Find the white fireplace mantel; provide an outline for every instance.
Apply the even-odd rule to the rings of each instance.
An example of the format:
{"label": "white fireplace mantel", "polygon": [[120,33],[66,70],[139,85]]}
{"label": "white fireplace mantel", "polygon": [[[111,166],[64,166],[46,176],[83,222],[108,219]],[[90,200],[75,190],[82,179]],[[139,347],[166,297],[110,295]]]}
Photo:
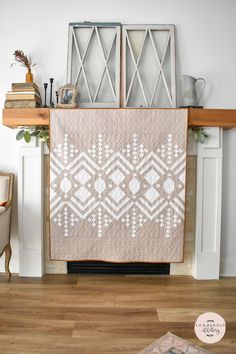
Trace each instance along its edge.
{"label": "white fireplace mantel", "polygon": [[[196,279],[218,279],[220,272],[220,250],[221,228],[221,204],[222,182],[222,163],[223,141],[223,128],[212,127],[207,129],[209,137],[204,144],[197,144],[197,197],[196,216],[195,249],[193,275]],[[19,207],[18,211],[19,217],[19,228],[20,250],[19,260],[20,264],[19,271],[21,276],[28,276],[41,277],[45,274],[44,259],[44,217],[43,208],[44,202],[43,198],[44,182],[43,160],[45,154],[48,154],[48,148],[34,138],[30,144],[22,143],[19,146],[19,180],[18,195]]]}

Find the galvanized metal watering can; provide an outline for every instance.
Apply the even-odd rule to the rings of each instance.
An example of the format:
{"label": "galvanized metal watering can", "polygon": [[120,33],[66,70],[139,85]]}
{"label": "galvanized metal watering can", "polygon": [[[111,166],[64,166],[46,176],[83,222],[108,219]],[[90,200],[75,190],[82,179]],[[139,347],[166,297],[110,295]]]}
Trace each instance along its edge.
{"label": "galvanized metal watering can", "polygon": [[[183,75],[182,79],[183,95],[183,105],[186,106],[196,107],[199,106],[199,103],[206,85],[206,83],[205,79],[201,78],[197,79],[191,76],[187,75]],[[197,96],[197,82],[199,82],[202,81],[201,89]]]}

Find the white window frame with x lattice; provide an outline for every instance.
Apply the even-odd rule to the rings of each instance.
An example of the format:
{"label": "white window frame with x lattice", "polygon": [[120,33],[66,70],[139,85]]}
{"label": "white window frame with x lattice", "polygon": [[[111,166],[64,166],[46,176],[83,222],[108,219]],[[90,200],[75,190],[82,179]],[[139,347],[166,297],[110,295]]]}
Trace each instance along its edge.
{"label": "white window frame with x lattice", "polygon": [[[80,92],[79,88],[77,85],[80,75],[83,75],[84,82],[88,93],[88,102],[79,102],[79,107],[90,107],[97,108],[101,107],[110,108],[116,108],[120,107],[120,32],[121,32],[119,23],[97,23],[86,22],[82,23],[70,23],[69,26],[68,51],[67,70],[67,82],[78,88],[79,94]],[[95,93],[92,95],[86,72],[89,68],[85,69],[84,64],[91,41],[92,36],[96,36],[101,53],[102,60],[104,66],[98,82]],[[76,28],[86,28],[91,30],[86,46],[82,55],[77,42],[75,32]],[[101,101],[98,100],[98,95],[105,73],[107,76],[109,84],[107,88],[111,91],[113,99],[111,102],[107,102],[101,98]],[[109,29],[115,32],[114,33],[108,50],[106,54],[100,37],[99,30],[101,27],[109,31]],[[108,63],[112,49],[115,44],[115,82],[113,82],[110,73]],[[72,79],[72,55],[73,45],[77,54],[79,63],[78,70],[76,77]],[[91,55],[94,55],[92,51]]]}
{"label": "white window frame with x lattice", "polygon": [[[176,90],[175,67],[175,52],[174,25],[124,25],[122,28],[122,41],[123,45],[122,52],[123,55],[122,60],[123,75],[122,79],[123,83],[123,107],[134,107],[128,103],[136,75],[143,98],[142,103],[134,106],[143,107],[158,107],[158,104],[154,104],[154,98],[161,75],[163,80],[163,88],[167,94],[169,102],[169,107],[164,108],[176,108]],[[150,100],[148,100],[139,70],[139,63],[147,36],[149,34],[159,70],[157,74],[153,91]],[[144,35],[139,54],[136,60],[129,38],[129,31],[143,31]],[[168,31],[169,33],[166,41],[162,58],[159,55],[151,33],[154,31]],[[163,62],[164,62],[168,47],[169,47],[170,61],[170,67],[171,77],[170,87],[169,89],[163,68]],[[130,82],[127,86],[127,70],[128,70],[126,61],[127,59],[127,47],[130,52],[134,68]]]}

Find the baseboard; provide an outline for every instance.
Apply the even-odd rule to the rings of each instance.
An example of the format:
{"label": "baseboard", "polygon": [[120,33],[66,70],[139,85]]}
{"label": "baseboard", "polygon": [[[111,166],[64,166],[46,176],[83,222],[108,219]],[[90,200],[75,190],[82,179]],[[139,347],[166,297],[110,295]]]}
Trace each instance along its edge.
{"label": "baseboard", "polygon": [[220,275],[223,276],[236,276],[236,260],[221,260],[220,267]]}

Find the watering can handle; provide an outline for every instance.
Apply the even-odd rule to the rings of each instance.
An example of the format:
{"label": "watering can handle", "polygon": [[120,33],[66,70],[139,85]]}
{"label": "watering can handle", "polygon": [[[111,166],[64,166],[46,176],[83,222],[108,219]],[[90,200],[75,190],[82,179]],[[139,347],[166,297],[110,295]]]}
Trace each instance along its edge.
{"label": "watering can handle", "polygon": [[201,80],[203,83],[202,89],[199,96],[198,101],[198,105],[199,103],[201,98],[206,85],[206,83],[205,79],[201,78],[197,78],[199,79],[196,79],[196,83],[195,84],[199,81]]}

